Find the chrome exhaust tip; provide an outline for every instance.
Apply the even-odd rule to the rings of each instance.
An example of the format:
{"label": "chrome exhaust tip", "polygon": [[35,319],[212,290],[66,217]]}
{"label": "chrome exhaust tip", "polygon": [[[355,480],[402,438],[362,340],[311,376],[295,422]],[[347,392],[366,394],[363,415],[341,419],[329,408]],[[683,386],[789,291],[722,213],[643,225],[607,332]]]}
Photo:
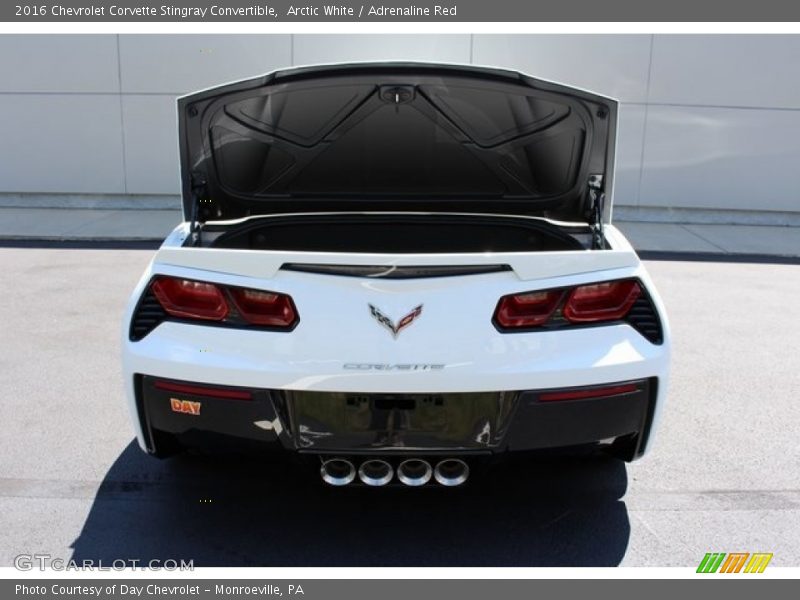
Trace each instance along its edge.
{"label": "chrome exhaust tip", "polygon": [[331,486],[344,486],[353,482],[356,476],[356,470],[354,466],[350,461],[340,458],[334,458],[323,462],[320,469],[322,479]]}
{"label": "chrome exhaust tip", "polygon": [[434,478],[440,485],[451,487],[458,486],[464,483],[467,479],[469,475],[469,467],[463,460],[450,458],[440,461],[436,466],[434,470]]}
{"label": "chrome exhaust tip", "polygon": [[383,486],[390,482],[394,475],[393,467],[386,461],[377,459],[373,459],[363,462],[358,471],[359,479],[365,484],[369,486]]}
{"label": "chrome exhaust tip", "polygon": [[404,484],[408,486],[422,486],[429,482],[432,477],[433,471],[432,467],[427,461],[420,459],[409,459],[402,462],[397,469],[397,475],[399,480]]}

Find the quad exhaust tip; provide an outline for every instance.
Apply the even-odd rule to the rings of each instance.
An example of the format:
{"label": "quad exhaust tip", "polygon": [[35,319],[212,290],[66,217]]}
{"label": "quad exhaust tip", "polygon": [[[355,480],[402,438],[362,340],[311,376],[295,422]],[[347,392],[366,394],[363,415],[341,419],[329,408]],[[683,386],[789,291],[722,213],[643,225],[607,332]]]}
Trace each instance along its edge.
{"label": "quad exhaust tip", "polygon": [[[453,487],[461,485],[468,479],[470,470],[466,462],[455,458],[442,459],[433,467],[427,460],[416,458],[403,460],[397,468],[397,478],[402,484],[412,487],[424,486],[433,479],[442,486]],[[384,486],[391,482],[396,472],[390,463],[381,459],[370,459],[363,462],[358,468],[349,460],[342,458],[333,458],[324,461],[319,469],[324,482],[332,486],[346,486],[354,482],[356,477],[367,486],[376,487]]]}
{"label": "quad exhaust tip", "polygon": [[420,459],[409,459],[402,462],[397,469],[397,475],[399,480],[405,485],[414,487],[424,485],[429,482],[432,477],[433,471],[432,467],[427,461]]}
{"label": "quad exhaust tip", "polygon": [[359,478],[365,485],[378,487],[386,485],[390,482],[394,475],[394,471],[391,465],[386,461],[378,459],[371,459],[362,463],[358,471]]}
{"label": "quad exhaust tip", "polygon": [[440,461],[436,466],[434,470],[434,478],[441,485],[449,487],[459,486],[465,482],[469,476],[469,467],[465,462],[459,459],[450,458]]}
{"label": "quad exhaust tip", "polygon": [[333,458],[322,463],[320,470],[322,478],[325,482],[333,486],[346,486],[355,480],[356,474],[356,469],[352,462],[339,458]]}

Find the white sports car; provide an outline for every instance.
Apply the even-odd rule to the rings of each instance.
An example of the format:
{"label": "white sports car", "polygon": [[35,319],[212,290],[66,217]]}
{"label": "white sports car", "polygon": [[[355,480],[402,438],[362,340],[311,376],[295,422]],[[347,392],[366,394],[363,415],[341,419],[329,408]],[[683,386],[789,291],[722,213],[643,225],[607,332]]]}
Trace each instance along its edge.
{"label": "white sports car", "polygon": [[595,446],[628,461],[644,455],[665,402],[669,363],[669,337],[663,305],[634,249],[610,222],[618,104],[613,99],[504,70],[430,64],[384,63],[296,68],[195,93],[178,99],[183,221],[164,241],[132,295],[124,322],[124,372],[127,397],[140,447],[158,458],[186,448],[255,445],[308,458],[330,485],[459,485],[467,479],[472,465],[524,451]]}

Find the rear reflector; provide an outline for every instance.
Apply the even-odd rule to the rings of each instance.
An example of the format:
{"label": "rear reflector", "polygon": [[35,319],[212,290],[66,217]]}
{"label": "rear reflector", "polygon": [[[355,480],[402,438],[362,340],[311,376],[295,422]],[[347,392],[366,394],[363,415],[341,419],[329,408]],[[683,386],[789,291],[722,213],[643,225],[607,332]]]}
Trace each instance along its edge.
{"label": "rear reflector", "polygon": [[252,324],[273,327],[291,328],[297,321],[297,314],[291,298],[287,295],[271,292],[245,288],[230,288],[230,293],[236,308],[244,319]]}
{"label": "rear reflector", "polygon": [[546,392],[539,395],[538,399],[542,402],[547,402],[607,397],[635,392],[639,389],[638,385],[631,383],[599,388],[585,389],[576,389],[550,392]]}
{"label": "rear reflector", "polygon": [[252,400],[252,392],[244,390],[225,388],[207,387],[200,385],[179,383],[167,381],[157,380],[154,384],[155,389],[183,394],[224,399],[245,400]]}
{"label": "rear reflector", "polygon": [[503,328],[522,328],[539,326],[547,322],[559,304],[564,294],[564,290],[547,290],[506,296],[500,299],[495,312],[495,322]]}
{"label": "rear reflector", "polygon": [[152,283],[152,291],[165,311],[172,316],[184,318],[219,321],[224,319],[228,313],[228,305],[221,290],[214,284],[178,278],[166,277],[159,277]]}
{"label": "rear reflector", "polygon": [[626,315],[642,291],[637,281],[631,280],[621,280],[581,286],[574,288],[570,294],[563,311],[564,317],[571,322],[580,323],[615,320],[620,319]]}

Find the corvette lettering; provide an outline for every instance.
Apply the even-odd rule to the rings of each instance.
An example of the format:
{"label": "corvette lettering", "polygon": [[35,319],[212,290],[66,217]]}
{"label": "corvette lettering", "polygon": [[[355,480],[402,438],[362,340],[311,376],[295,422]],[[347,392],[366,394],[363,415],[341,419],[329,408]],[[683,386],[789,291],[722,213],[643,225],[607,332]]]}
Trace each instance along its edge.
{"label": "corvette lettering", "polygon": [[428,371],[441,370],[445,368],[446,364],[429,364],[425,363],[415,364],[392,364],[370,363],[345,363],[342,369],[349,370],[363,370],[386,371]]}
{"label": "corvette lettering", "polygon": [[376,307],[372,304],[368,304],[371,314],[377,321],[380,324],[390,331],[395,339],[399,336],[400,331],[412,324],[415,319],[421,315],[423,305],[417,306],[409,313],[401,318],[396,324]]}

